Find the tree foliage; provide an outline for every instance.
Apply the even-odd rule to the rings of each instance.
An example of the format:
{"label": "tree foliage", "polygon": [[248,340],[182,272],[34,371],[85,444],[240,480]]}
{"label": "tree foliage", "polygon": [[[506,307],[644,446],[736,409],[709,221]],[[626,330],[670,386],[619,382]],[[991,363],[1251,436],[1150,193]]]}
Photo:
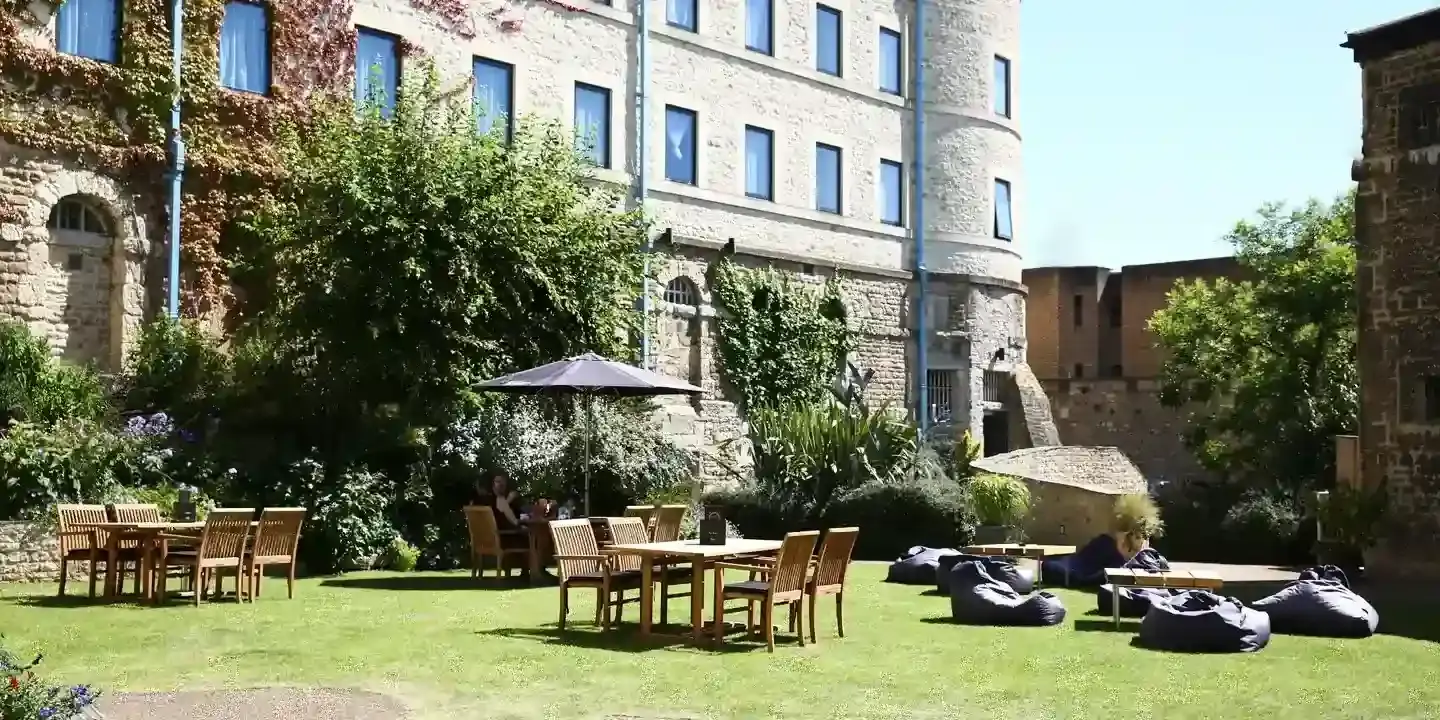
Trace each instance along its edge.
{"label": "tree foliage", "polygon": [[1181,281],[1170,293],[1167,304],[1149,323],[1167,357],[1162,372],[1161,400],[1168,406],[1191,408],[1191,428],[1186,440],[1204,466],[1242,485],[1297,500],[1300,493],[1323,484],[1331,474],[1333,435],[1355,432],[1358,401],[1356,360],[1354,208],[1353,193],[1328,204],[1313,200],[1297,210],[1273,203],[1260,208],[1256,221],[1241,221],[1228,236],[1243,271],[1243,279]]}

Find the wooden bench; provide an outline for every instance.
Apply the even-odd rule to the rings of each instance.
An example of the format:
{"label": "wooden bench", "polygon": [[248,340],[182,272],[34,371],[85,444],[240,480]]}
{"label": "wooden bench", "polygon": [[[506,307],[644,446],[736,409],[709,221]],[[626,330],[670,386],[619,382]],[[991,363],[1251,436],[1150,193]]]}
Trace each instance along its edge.
{"label": "wooden bench", "polygon": [[1217,574],[1204,571],[1182,570],[1162,571],[1122,568],[1107,568],[1105,572],[1107,581],[1111,586],[1113,619],[1116,627],[1120,625],[1120,602],[1119,589],[1126,588],[1202,589],[1217,592],[1223,587],[1223,579]]}

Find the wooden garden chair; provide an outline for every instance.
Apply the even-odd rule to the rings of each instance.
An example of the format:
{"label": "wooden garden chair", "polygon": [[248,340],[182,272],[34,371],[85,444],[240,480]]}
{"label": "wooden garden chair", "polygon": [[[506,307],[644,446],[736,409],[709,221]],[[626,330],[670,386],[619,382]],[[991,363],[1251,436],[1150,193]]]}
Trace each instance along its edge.
{"label": "wooden garden chair", "polygon": [[[126,563],[133,563],[135,574],[134,584],[136,595],[140,594],[143,572],[140,566],[143,561],[144,548],[141,539],[121,537],[115,541],[117,552],[117,561],[113,569],[107,566],[106,582],[110,585],[110,590],[118,595],[124,586],[126,567]],[[111,504],[107,507],[112,521],[120,523],[158,523],[163,521],[159,507],[153,504]]]}
{"label": "wooden garden chair", "polygon": [[215,578],[216,596],[221,594],[221,574],[228,570],[235,575],[237,601],[243,602],[249,583],[245,571],[245,556],[255,509],[213,509],[207,516],[197,544],[191,547],[170,549],[169,541],[195,542],[194,536],[163,534],[156,536],[160,543],[159,558],[157,563],[158,577],[157,601],[164,601],[169,567],[181,567],[191,572],[194,591],[194,602],[197,607],[211,577]]}
{"label": "wooden garden chair", "polygon": [[624,590],[640,588],[642,579],[638,557],[601,554],[590,519],[581,519],[554,521],[549,523],[560,582],[559,629],[565,630],[569,606],[569,592],[571,588],[591,588],[597,591],[595,623],[607,631],[610,626],[612,605],[616,610],[616,623],[620,621],[620,610],[626,602],[639,602],[639,596],[629,599],[624,598]]}
{"label": "wooden garden chair", "polygon": [[[464,509],[471,545],[471,555],[472,577],[477,578],[483,577],[483,558],[492,557],[496,560],[496,577],[510,577],[510,567],[506,561],[510,556],[518,555],[524,557],[528,556],[529,550],[528,541],[524,547],[506,547],[502,538],[502,534],[492,508],[484,505],[468,505]],[[516,530],[503,534],[520,535],[525,531]]]}
{"label": "wooden garden chair", "polygon": [[654,516],[658,508],[653,505],[633,505],[625,507],[624,517],[632,517],[641,519],[649,530],[653,525]]}
{"label": "wooden garden chair", "polygon": [[303,524],[307,512],[306,508],[288,507],[284,508],[264,508],[254,532],[253,540],[246,554],[246,575],[249,581],[252,599],[260,596],[265,567],[272,565],[285,566],[287,571],[287,597],[293,599],[296,574],[298,545]]}
{"label": "wooden garden chair", "polygon": [[[816,644],[816,604],[820,596],[834,595],[836,600],[836,618],[838,635],[843,638],[843,597],[848,571],[859,532],[859,527],[833,528],[827,531],[818,551],[818,557],[812,559],[809,578],[806,587],[811,642]],[[774,558],[756,557],[745,559],[746,563],[769,564],[774,562]],[[794,608],[790,620],[790,628],[794,631],[798,608]],[[752,573],[751,580],[756,579],[756,574]]]}
{"label": "wooden garden chair", "polygon": [[[819,537],[818,530],[787,533],[774,562],[760,565],[740,563],[715,563],[715,623],[714,632],[717,641],[723,640],[724,629],[725,599],[745,599],[750,617],[746,628],[753,633],[753,607],[755,603],[761,603],[762,615],[761,623],[764,629],[768,652],[774,652],[774,606],[781,604],[789,606],[793,617],[798,617],[799,605],[805,594],[812,557]],[[725,584],[723,572],[727,569],[747,571],[765,578]],[[798,633],[800,644],[804,645],[804,628],[800,627]]]}
{"label": "wooden garden chair", "polygon": [[72,562],[85,562],[89,563],[90,597],[96,597],[99,563],[106,562],[108,571],[108,531],[91,528],[77,528],[76,525],[90,523],[103,523],[108,521],[105,505],[59,504],[57,509],[60,568],[59,595],[64,596],[69,573],[68,565]]}
{"label": "wooden garden chair", "polygon": [[652,542],[670,542],[679,540],[684,517],[689,508],[685,505],[662,505],[654,514],[651,526],[651,533]]}
{"label": "wooden garden chair", "polygon": [[[655,597],[660,606],[661,625],[668,624],[668,603],[670,599],[690,596],[691,567],[687,566],[679,567],[672,567],[662,559],[652,560],[652,580],[660,585],[659,594]],[[606,519],[610,534],[615,544],[644,544],[652,541],[642,520],[636,517],[614,517]],[[640,556],[623,556],[624,563],[617,568],[641,570]],[[679,586],[683,591],[671,594],[670,588]]]}

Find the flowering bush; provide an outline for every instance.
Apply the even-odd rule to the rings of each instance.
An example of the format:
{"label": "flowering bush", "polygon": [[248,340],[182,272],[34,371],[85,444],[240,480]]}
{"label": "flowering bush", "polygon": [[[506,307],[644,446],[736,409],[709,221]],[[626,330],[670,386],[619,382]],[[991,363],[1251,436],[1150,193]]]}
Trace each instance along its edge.
{"label": "flowering bush", "polygon": [[0,720],[70,720],[74,718],[99,717],[92,706],[100,694],[86,685],[64,686],[44,682],[33,672],[44,656],[37,655],[31,662],[23,663],[5,647],[0,636],[0,690]]}

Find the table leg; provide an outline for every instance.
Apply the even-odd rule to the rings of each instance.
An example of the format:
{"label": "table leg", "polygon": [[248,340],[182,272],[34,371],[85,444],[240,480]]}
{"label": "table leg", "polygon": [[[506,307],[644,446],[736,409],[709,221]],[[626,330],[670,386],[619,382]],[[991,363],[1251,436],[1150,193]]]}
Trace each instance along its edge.
{"label": "table leg", "polygon": [[651,557],[641,555],[641,581],[640,636],[644,638],[651,635],[654,599],[653,574],[653,561]]}
{"label": "table leg", "polygon": [[140,602],[153,602],[155,598],[153,590],[154,569],[152,559],[152,544],[148,538],[140,542],[137,572],[140,576],[141,584]]}
{"label": "table leg", "polygon": [[118,596],[119,592],[117,585],[118,575],[116,567],[118,563],[118,533],[112,533],[107,543],[106,567],[104,596],[108,598]]}
{"label": "table leg", "polygon": [[1120,626],[1120,608],[1121,600],[1119,592],[1121,588],[1119,584],[1112,583],[1112,610],[1114,626],[1118,629]]}
{"label": "table leg", "polygon": [[528,568],[530,585],[538,585],[540,581],[541,555],[541,543],[539,533],[533,529],[527,529],[529,570]]}
{"label": "table leg", "polygon": [[694,558],[692,565],[691,607],[692,639],[697,646],[704,641],[704,591],[705,587],[704,572],[704,558]]}

